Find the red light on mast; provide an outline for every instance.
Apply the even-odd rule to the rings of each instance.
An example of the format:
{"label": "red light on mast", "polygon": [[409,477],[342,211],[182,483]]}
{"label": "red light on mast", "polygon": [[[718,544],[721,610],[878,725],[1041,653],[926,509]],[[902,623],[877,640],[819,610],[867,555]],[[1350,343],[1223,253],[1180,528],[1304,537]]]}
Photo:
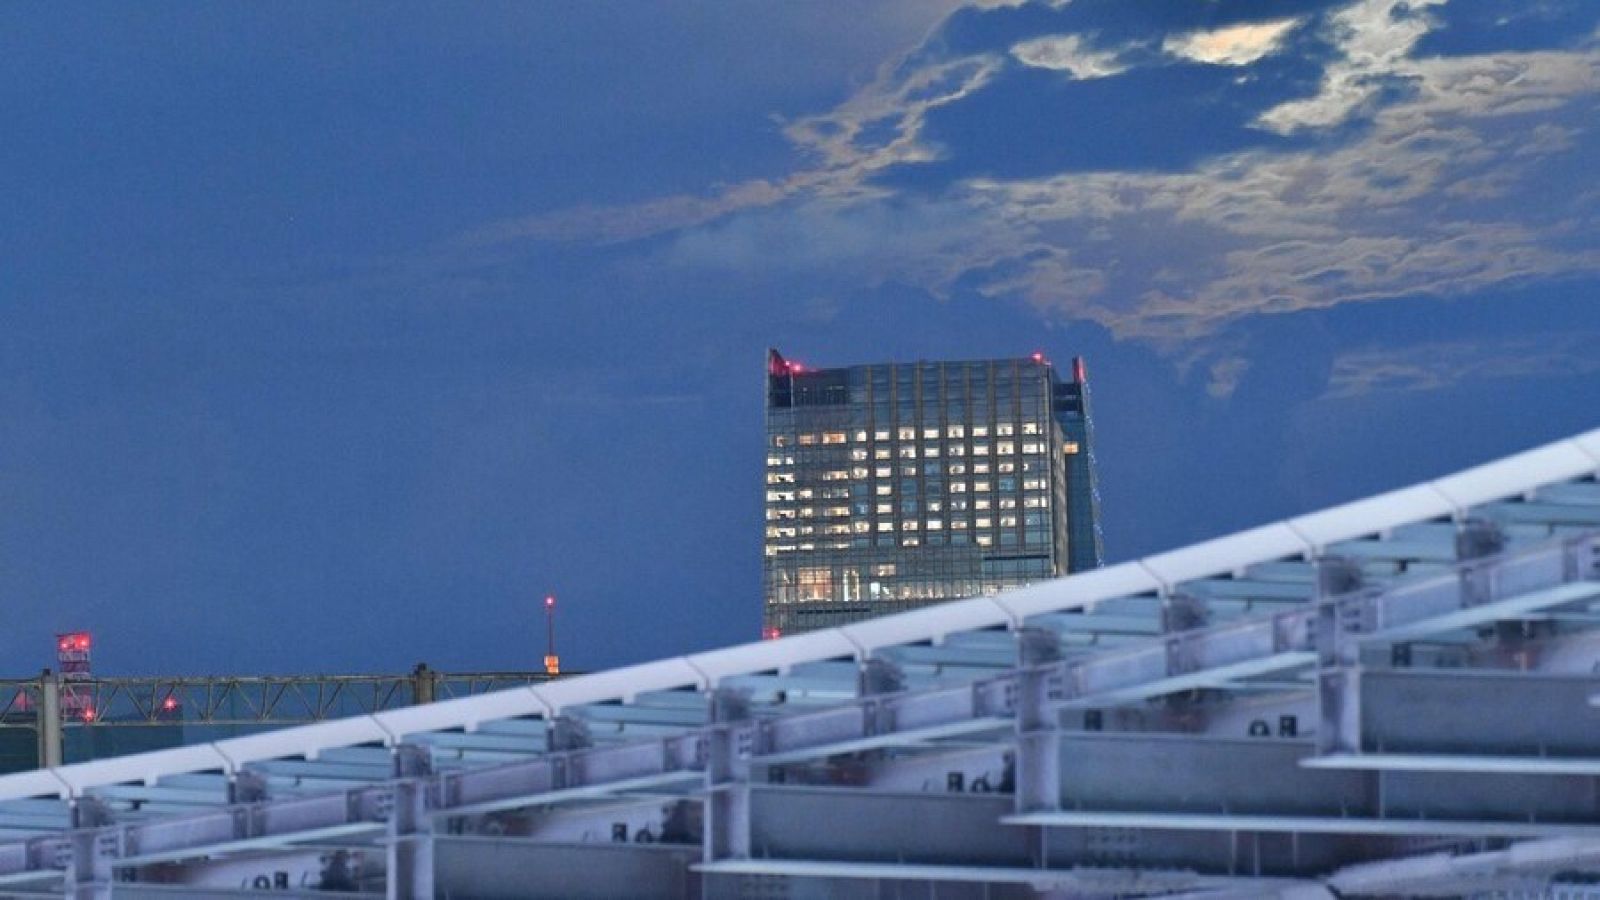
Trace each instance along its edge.
{"label": "red light on mast", "polygon": [[776,627],[768,627],[763,629],[762,636],[763,640],[775,640],[781,637],[781,630]]}

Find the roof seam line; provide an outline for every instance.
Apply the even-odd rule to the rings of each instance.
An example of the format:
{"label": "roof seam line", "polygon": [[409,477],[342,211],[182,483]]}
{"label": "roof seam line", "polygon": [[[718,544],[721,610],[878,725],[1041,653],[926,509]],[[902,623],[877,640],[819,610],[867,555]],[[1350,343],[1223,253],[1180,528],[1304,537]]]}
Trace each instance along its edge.
{"label": "roof seam line", "polygon": [[1162,596],[1171,596],[1173,586],[1146,563],[1144,559],[1135,560],[1135,564],[1156,581],[1159,586]]}
{"label": "roof seam line", "polygon": [[534,685],[528,685],[526,688],[545,709],[545,716],[547,720],[556,718],[559,714],[556,706],[551,703]]}
{"label": "roof seam line", "polygon": [[1423,486],[1432,491],[1447,503],[1452,512],[1452,518],[1458,521],[1464,518],[1465,509],[1455,498],[1438,486],[1436,481],[1423,482]]}
{"label": "roof seam line", "polygon": [[1600,454],[1591,451],[1580,442],[1576,440],[1570,440],[1569,443],[1595,464],[1597,472],[1600,472]]}
{"label": "roof seam line", "polygon": [[45,770],[57,781],[62,785],[65,790],[65,797],[71,799],[75,799],[81,796],[71,783],[59,774],[58,767],[51,767]]}
{"label": "roof seam line", "polygon": [[1308,560],[1312,560],[1321,552],[1321,548],[1314,543],[1295,523],[1293,519],[1286,519],[1281,522],[1287,529],[1305,545],[1305,555]]}
{"label": "roof seam line", "polygon": [[699,666],[688,656],[683,656],[679,659],[691,669],[694,670],[701,680],[700,691],[707,692],[713,689],[712,680],[707,672]]}
{"label": "roof seam line", "polygon": [[847,632],[842,627],[833,629],[850,644],[855,648],[857,660],[863,662],[867,659],[869,654],[864,645],[857,641]]}

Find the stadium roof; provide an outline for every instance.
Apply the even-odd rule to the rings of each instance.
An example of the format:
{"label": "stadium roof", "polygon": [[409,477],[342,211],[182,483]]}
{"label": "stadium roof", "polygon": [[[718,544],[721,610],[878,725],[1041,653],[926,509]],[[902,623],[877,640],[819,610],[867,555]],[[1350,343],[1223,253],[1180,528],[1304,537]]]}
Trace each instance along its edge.
{"label": "stadium roof", "polygon": [[[1499,788],[1485,788],[1482,810],[1434,783],[1446,773],[1534,780],[1502,788],[1507,797],[1576,779],[1593,795],[1600,751],[1552,725],[1557,752],[1529,753],[1540,735],[1507,736],[1437,721],[1437,742],[1417,734],[1410,751],[1378,753],[1358,740],[1364,713],[1420,691],[1486,704],[1476,687],[1489,684],[1529,709],[1584,717],[1595,658],[1600,574],[1588,568],[1600,528],[1600,429],[1443,478],[1096,571],[823,631],[687,655],[511,690],[177,748],[0,777],[0,881],[76,896],[161,896],[154,879],[189,885],[334,845],[366,859],[393,896],[421,896],[434,879],[465,878],[481,896],[518,895],[507,880],[456,862],[482,850],[465,837],[434,835],[433,820],[517,844],[518,853],[618,851],[615,828],[593,841],[596,821],[635,835],[641,814],[653,847],[635,850],[609,876],[660,866],[697,885],[756,874],[806,883],[955,882],[1146,893],[1253,891],[1389,881],[1349,866],[1391,864],[1408,847],[1440,847],[1453,861],[1463,840],[1486,853],[1513,853],[1552,838],[1600,842],[1595,813],[1561,805],[1497,807]],[[1248,759],[1266,769],[1281,763],[1326,782],[1348,815],[1237,783],[1215,804],[1131,804],[1120,793],[1172,791],[1172,761]],[[841,823],[839,837],[812,848],[785,823],[843,817],[885,828],[938,812],[926,827],[986,847],[992,833],[1015,834],[986,851],[947,848],[932,836],[884,850]],[[1259,849],[1273,835],[1318,835],[1301,864],[1248,873],[1172,835],[1249,835]],[[1431,798],[1403,816],[1383,806],[1352,810],[1375,786]],[[1537,663],[1506,661],[1519,636],[1538,645]],[[940,805],[981,777],[988,791],[963,791],[958,813]],[[1580,841],[1559,864],[1593,858],[1596,848]],[[1542,868],[1496,860],[1519,880]],[[1104,787],[1069,803],[1075,784]],[[425,864],[395,849],[420,845]],[[1403,732],[1407,712],[1385,725]]]}

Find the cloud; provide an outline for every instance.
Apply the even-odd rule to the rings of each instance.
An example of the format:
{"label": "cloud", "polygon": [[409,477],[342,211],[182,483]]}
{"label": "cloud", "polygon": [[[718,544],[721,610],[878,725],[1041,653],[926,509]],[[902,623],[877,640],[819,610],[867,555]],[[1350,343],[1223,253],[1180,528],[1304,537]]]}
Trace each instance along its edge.
{"label": "cloud", "polygon": [[1169,37],[1162,43],[1162,49],[1171,55],[1198,62],[1219,65],[1244,66],[1255,62],[1279,49],[1285,36],[1299,23],[1298,19],[1291,18],[1271,21],[1243,24],[1217,30],[1194,32]]}
{"label": "cloud", "polygon": [[[1600,193],[1575,191],[1583,156],[1600,153],[1594,122],[1600,87],[1600,38],[1578,34],[1558,49],[1481,52],[1417,58],[1414,49],[1435,24],[1441,0],[1357,0],[1328,15],[1249,23],[1175,35],[1160,44],[1171,54],[1224,66],[1261,60],[1301,28],[1308,41],[1320,35],[1335,50],[1310,97],[1261,103],[1263,129],[1298,135],[1292,143],[1265,137],[1257,147],[1216,155],[1177,172],[1110,168],[1013,179],[978,175],[897,191],[883,175],[912,170],[952,152],[925,137],[929,116],[946,107],[991,102],[986,90],[1008,66],[1007,54],[1084,78],[1122,64],[1069,33],[999,41],[1005,52],[950,46],[938,35],[880,68],[873,80],[831,109],[787,122],[783,131],[807,162],[785,175],[632,206],[573,210],[505,224],[499,238],[614,242],[670,233],[674,238],[642,264],[708,269],[749,279],[806,277],[834,289],[902,282],[943,298],[962,292],[1027,303],[1051,320],[1096,322],[1118,335],[1169,349],[1218,335],[1245,319],[1416,296],[1454,297],[1510,282],[1600,274]],[[1226,396],[1245,371],[1229,350],[1210,372],[1213,393]],[[1162,104],[1193,102],[1177,78]],[[1359,111],[1361,123],[1330,134],[1324,130]],[[1092,130],[1065,131],[1063,140],[1096,140]]]}
{"label": "cloud", "polygon": [[1600,341],[1600,332],[1539,334],[1497,340],[1436,342],[1396,347],[1368,347],[1336,356],[1324,399],[1346,399],[1376,394],[1410,393],[1440,390],[1464,383],[1489,383],[1496,380],[1536,377],[1573,377],[1600,373],[1600,358],[1592,350]]}
{"label": "cloud", "polygon": [[1230,356],[1212,362],[1208,369],[1210,377],[1206,387],[1207,394],[1216,399],[1226,399],[1234,393],[1251,364],[1244,357]]}
{"label": "cloud", "polygon": [[1333,16],[1329,27],[1342,58],[1327,67],[1317,94],[1312,97],[1283,103],[1261,114],[1259,125],[1271,131],[1288,134],[1304,129],[1324,128],[1342,123],[1395,79],[1416,73],[1409,55],[1413,47],[1435,24],[1425,9],[1443,4],[1446,0],[1361,0]]}
{"label": "cloud", "polygon": [[1084,80],[1112,76],[1126,70],[1126,66],[1118,60],[1118,53],[1091,49],[1080,35],[1067,34],[1035,38],[1014,44],[1010,50],[1011,55],[1025,65],[1070,73],[1072,77]]}

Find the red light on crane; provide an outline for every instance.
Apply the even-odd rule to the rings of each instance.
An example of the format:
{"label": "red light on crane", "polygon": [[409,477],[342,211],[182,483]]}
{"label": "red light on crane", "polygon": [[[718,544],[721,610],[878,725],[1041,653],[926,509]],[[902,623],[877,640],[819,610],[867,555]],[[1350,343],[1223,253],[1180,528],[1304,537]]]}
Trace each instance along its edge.
{"label": "red light on crane", "polygon": [[176,710],[178,703],[175,697],[169,696],[164,699],[163,700],[161,705],[163,710],[169,712]]}
{"label": "red light on crane", "polygon": [[553,609],[556,602],[554,595],[547,595],[544,600],[544,605],[546,609]]}
{"label": "red light on crane", "polygon": [[775,640],[781,637],[782,633],[780,628],[775,627],[768,627],[763,629],[762,636],[763,640]]}
{"label": "red light on crane", "polygon": [[91,707],[87,707],[82,712],[81,716],[85,722],[91,722],[95,720],[96,716],[95,710]]}

